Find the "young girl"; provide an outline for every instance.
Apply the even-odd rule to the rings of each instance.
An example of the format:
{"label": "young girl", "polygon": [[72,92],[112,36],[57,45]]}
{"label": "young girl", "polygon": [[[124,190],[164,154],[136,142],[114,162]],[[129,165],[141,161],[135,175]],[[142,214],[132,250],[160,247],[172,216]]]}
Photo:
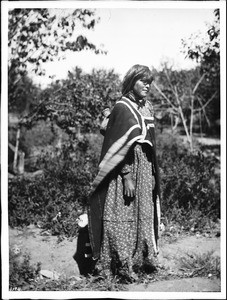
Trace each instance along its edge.
{"label": "young girl", "polygon": [[159,174],[156,155],[156,150],[154,126],[154,118],[152,106],[146,99],[151,84],[153,80],[152,73],[148,67],[140,65],[134,65],[124,77],[122,85],[122,98],[115,105],[109,117],[102,148],[98,174],[93,183],[93,192],[88,204],[88,221],[89,236],[94,260],[99,259],[104,272],[108,274],[121,274],[122,270],[132,277],[139,271],[153,271],[153,259],[158,255],[158,242],[160,215],[160,201]]}

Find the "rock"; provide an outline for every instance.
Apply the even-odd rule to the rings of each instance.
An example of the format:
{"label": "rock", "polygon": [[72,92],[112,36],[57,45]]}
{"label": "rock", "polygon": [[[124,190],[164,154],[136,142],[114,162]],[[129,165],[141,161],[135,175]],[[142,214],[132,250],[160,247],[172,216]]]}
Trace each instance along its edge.
{"label": "rock", "polygon": [[45,277],[53,280],[58,280],[60,276],[59,274],[54,271],[44,270],[40,270],[40,272],[39,272],[41,276],[41,278]]}
{"label": "rock", "polygon": [[165,231],[165,226],[162,222],[160,225],[160,231]]}
{"label": "rock", "polygon": [[73,280],[74,284],[75,282],[76,281],[80,281],[84,279],[80,277],[82,276],[76,276],[74,275],[72,276],[68,279]]}
{"label": "rock", "polygon": [[11,249],[14,254],[15,255],[19,255],[21,252],[21,250],[19,246],[18,245],[14,245]]}
{"label": "rock", "polygon": [[45,224],[41,221],[38,221],[36,225],[38,228],[42,228],[44,225]]}
{"label": "rock", "polygon": [[196,236],[195,234],[196,238],[200,238],[201,236],[200,232],[196,232]]}
{"label": "rock", "polygon": [[36,226],[33,224],[31,224],[27,226],[27,229],[32,230],[36,229]]}
{"label": "rock", "polygon": [[204,236],[207,238],[211,237],[210,236],[210,234],[206,232],[205,234],[204,232]]}
{"label": "rock", "polygon": [[43,236],[51,236],[51,232],[48,230],[46,231],[44,231],[40,234]]}

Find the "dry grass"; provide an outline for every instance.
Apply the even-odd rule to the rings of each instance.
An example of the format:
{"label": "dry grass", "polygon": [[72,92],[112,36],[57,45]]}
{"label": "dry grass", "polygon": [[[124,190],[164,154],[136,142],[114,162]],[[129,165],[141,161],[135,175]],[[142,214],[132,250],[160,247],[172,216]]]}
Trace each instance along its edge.
{"label": "dry grass", "polygon": [[187,253],[187,255],[180,258],[181,266],[180,270],[184,272],[184,274],[188,277],[211,277],[216,276],[214,277],[220,278],[220,257],[214,256],[214,251],[209,251],[206,253],[201,254],[193,253]]}

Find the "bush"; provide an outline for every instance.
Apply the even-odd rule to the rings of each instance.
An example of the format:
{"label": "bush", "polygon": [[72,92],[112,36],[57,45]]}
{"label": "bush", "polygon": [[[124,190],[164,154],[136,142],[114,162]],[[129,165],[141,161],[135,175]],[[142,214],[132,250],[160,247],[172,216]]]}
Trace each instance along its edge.
{"label": "bush", "polygon": [[86,208],[87,199],[89,195],[90,185],[96,172],[100,150],[98,151],[91,149],[89,139],[85,137],[77,143],[71,142],[64,145],[60,152],[57,148],[54,152],[43,154],[40,158],[37,167],[44,170],[44,176],[33,180],[17,177],[9,182],[9,200],[8,204],[9,212],[9,225],[13,227],[39,223],[40,221],[43,225],[43,228],[51,230],[52,234],[71,236],[75,235],[77,231],[76,219]]}
{"label": "bush", "polygon": [[165,219],[179,223],[188,229],[192,226],[195,228],[201,228],[206,225],[208,218],[214,220],[220,217],[220,176],[214,172],[217,165],[216,157],[205,157],[201,151],[197,151],[196,153],[189,153],[186,148],[178,146],[181,144],[175,139],[167,136],[167,139],[159,141],[158,149],[161,174],[162,208],[162,214]]}
{"label": "bush", "polygon": [[[40,158],[38,162],[37,168],[44,170],[44,176],[40,177],[35,180],[30,180],[19,177],[9,182],[9,223],[11,227],[33,224],[41,222],[43,229],[49,229],[53,235],[72,236],[76,236],[78,228],[76,222],[77,217],[86,210],[86,206],[91,184],[97,171],[102,140],[100,135],[89,134],[79,140],[66,142],[61,150],[55,149],[55,151],[44,153]],[[217,162],[214,156],[207,156],[206,158],[200,150],[195,153],[189,153],[187,149],[175,138],[170,135],[162,134],[157,138],[158,158],[160,163],[161,179],[162,205],[162,216],[167,224],[174,223],[184,227],[186,230],[191,228],[200,229],[207,225],[209,220],[216,221],[220,216],[220,179],[219,175],[215,173]]]}
{"label": "bush", "polygon": [[24,254],[21,258],[20,254],[14,253],[14,252],[10,250],[9,255],[9,289],[12,290],[16,291],[21,290],[26,290],[30,285],[30,288],[32,284],[39,274],[39,273],[41,265],[39,262],[36,266],[31,266],[30,263],[30,257],[28,254]]}
{"label": "bush", "polygon": [[185,271],[190,274],[190,277],[210,277],[214,276],[218,278],[220,278],[221,273],[220,268],[221,270],[220,263],[220,257],[214,256],[214,251],[208,251],[210,252],[199,254],[201,253],[187,253],[186,256],[180,257],[181,268]]}

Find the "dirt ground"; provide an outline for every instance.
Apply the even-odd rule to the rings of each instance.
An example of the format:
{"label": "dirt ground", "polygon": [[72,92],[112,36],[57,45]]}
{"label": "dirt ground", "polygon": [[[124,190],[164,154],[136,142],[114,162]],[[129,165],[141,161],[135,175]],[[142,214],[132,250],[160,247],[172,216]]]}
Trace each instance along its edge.
{"label": "dirt ground", "polygon": [[[57,237],[49,235],[41,235],[41,230],[34,226],[30,226],[27,228],[22,230],[9,228],[9,240],[11,249],[18,249],[22,255],[26,253],[30,254],[31,264],[36,264],[37,262],[41,262],[41,269],[55,272],[61,276],[68,278],[72,276],[79,276],[79,269],[73,257],[77,246],[77,239],[75,238],[70,240],[66,239],[59,243]],[[164,266],[168,273],[179,271],[180,265],[179,258],[189,253],[199,253],[204,254],[210,251],[214,251],[212,255],[220,257],[220,237],[207,237],[200,235],[190,235],[177,238],[174,242],[168,243],[161,239],[159,259],[160,264]],[[221,292],[221,284],[220,279],[214,278],[205,278],[193,277],[195,278],[190,278],[167,280],[149,283],[149,285],[135,283],[128,286],[129,291],[176,292]]]}

